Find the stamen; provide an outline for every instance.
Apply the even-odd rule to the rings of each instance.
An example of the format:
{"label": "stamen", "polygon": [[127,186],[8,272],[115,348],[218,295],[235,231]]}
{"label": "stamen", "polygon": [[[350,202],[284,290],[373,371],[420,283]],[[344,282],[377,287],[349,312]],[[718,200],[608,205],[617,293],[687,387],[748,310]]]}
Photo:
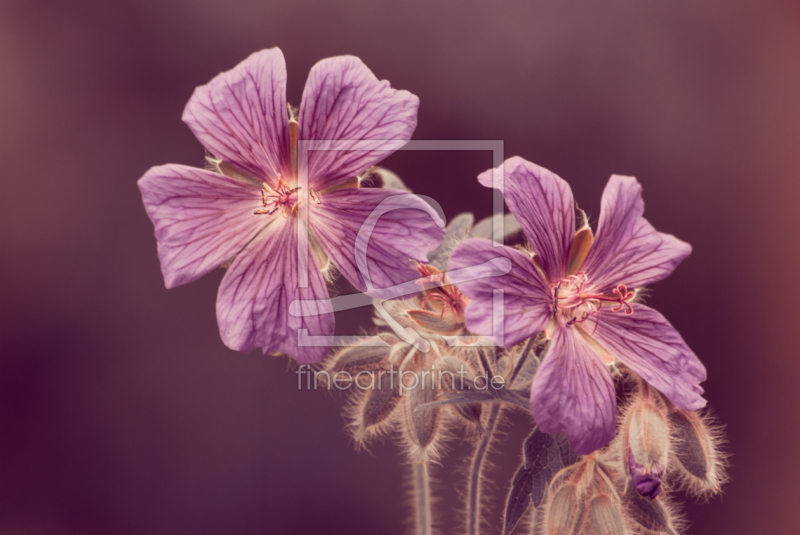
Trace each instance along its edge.
{"label": "stamen", "polygon": [[275,205],[272,209],[269,210],[265,209],[260,209],[255,211],[254,214],[258,215],[263,214],[270,215],[274,213],[274,212],[278,210],[279,206]]}
{"label": "stamen", "polygon": [[319,198],[317,194],[313,188],[310,188],[310,193],[312,198],[316,203],[317,204],[321,204],[321,200]]}
{"label": "stamen", "polygon": [[295,213],[300,200],[296,200],[293,204],[291,197],[302,188],[298,187],[290,189],[288,184],[282,178],[279,174],[277,178],[278,182],[274,190],[266,184],[262,184],[262,201],[264,208],[256,210],[253,214],[260,215],[270,215],[283,206],[283,217],[287,218]]}
{"label": "stamen", "polygon": [[[615,304],[610,311],[615,313],[622,312],[626,315],[631,315],[634,311],[632,303],[636,295],[636,291],[629,291],[624,284],[620,284],[612,290],[612,294],[581,293],[588,282],[588,277],[583,273],[579,273],[558,281],[553,291],[552,317],[556,316],[561,309],[572,318],[567,321],[567,325],[571,325],[585,321],[593,315],[596,319],[595,330],[599,322],[599,310],[604,303]],[[570,313],[565,311],[575,311]]]}

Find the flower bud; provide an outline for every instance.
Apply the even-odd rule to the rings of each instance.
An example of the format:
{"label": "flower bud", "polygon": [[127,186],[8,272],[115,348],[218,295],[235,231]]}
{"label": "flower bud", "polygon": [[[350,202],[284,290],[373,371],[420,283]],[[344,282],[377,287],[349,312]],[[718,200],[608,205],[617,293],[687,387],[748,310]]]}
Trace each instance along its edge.
{"label": "flower bud", "polygon": [[566,484],[557,490],[547,510],[545,522],[545,533],[548,535],[566,535],[572,533],[579,522],[583,512],[579,506],[578,490],[574,484]]}
{"label": "flower bud", "polygon": [[659,493],[667,464],[670,443],[669,428],[665,417],[659,409],[648,399],[638,399],[630,408],[627,413],[623,429],[624,445],[624,455],[623,459],[627,473],[631,477],[633,485],[641,495],[654,499]]}
{"label": "flower bud", "polygon": [[673,446],[673,452],[678,474],[684,486],[691,494],[702,496],[719,493],[721,485],[728,479],[725,473],[725,457],[720,451],[720,444],[723,440],[721,430],[708,415],[704,416],[696,412],[688,412],[676,408],[669,415]]}
{"label": "flower bud", "polygon": [[351,395],[345,414],[348,421],[348,428],[360,447],[379,437],[387,432],[391,426],[390,417],[399,403],[400,399],[397,381],[391,371],[391,353],[400,340],[392,334],[384,333],[379,336],[387,345],[376,345],[373,337],[363,339],[341,351],[327,363],[325,369],[316,377],[321,381],[326,381],[329,387],[336,387],[336,379],[341,378],[350,379],[346,389]]}
{"label": "flower bud", "polygon": [[601,494],[593,498],[590,503],[589,508],[590,523],[595,535],[622,535],[628,533],[618,501],[612,500],[609,496]]}
{"label": "flower bud", "polygon": [[656,499],[648,499],[642,496],[632,487],[628,487],[623,497],[624,507],[628,518],[632,521],[632,525],[637,525],[645,529],[644,533],[654,533],[674,535],[678,532],[676,528],[679,523],[672,509],[663,497]]}
{"label": "flower bud", "polygon": [[442,422],[440,407],[421,408],[422,406],[435,401],[436,395],[434,381],[430,373],[421,373],[415,380],[415,385],[406,385],[405,402],[405,429],[406,443],[409,448],[410,455],[418,462],[434,461],[438,455],[438,444],[441,440],[440,426]]}

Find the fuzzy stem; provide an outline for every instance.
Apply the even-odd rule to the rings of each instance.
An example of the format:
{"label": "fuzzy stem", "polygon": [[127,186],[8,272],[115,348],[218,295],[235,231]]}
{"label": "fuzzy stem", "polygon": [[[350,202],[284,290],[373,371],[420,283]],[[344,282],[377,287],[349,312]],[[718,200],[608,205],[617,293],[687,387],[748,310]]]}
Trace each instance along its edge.
{"label": "fuzzy stem", "polygon": [[482,365],[486,374],[487,381],[490,382],[494,374],[485,354],[483,352],[479,352],[479,357]]}
{"label": "fuzzy stem", "polygon": [[512,384],[514,380],[522,368],[530,353],[531,352],[534,338],[532,337],[526,341],[524,345],[518,362],[507,384]]}
{"label": "fuzzy stem", "polygon": [[430,491],[430,481],[428,471],[427,463],[423,462],[412,462],[413,470],[415,508],[416,516],[416,535],[431,535],[432,531],[432,521]]}
{"label": "fuzzy stem", "polygon": [[481,489],[482,471],[487,453],[496,427],[501,408],[499,403],[494,403],[491,408],[483,436],[478,444],[474,453],[470,469],[468,485],[467,514],[467,533],[470,535],[477,535],[480,531],[481,520],[480,516],[481,502]]}

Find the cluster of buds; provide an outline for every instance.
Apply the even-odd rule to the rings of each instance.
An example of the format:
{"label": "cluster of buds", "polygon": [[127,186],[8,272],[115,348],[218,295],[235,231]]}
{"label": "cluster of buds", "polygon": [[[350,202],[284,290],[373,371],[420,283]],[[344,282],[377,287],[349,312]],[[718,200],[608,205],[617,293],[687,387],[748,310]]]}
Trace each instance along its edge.
{"label": "cluster of buds", "polygon": [[[479,404],[440,404],[443,396],[472,389],[477,382],[486,381],[481,364],[485,348],[467,343],[448,344],[447,336],[463,334],[463,319],[458,323],[458,304],[430,298],[439,288],[423,288],[421,295],[407,301],[389,301],[375,306],[381,311],[374,320],[381,331],[377,336],[384,344],[377,345],[373,336],[344,349],[328,362],[326,370],[330,374],[345,372],[356,380],[346,413],[348,427],[360,447],[393,432],[407,450],[409,459],[415,462],[429,462],[438,460],[449,430],[460,423],[471,435],[480,431],[482,410]],[[413,328],[415,338],[408,340],[399,337],[394,330],[404,333]],[[435,315],[439,321],[418,321]],[[421,283],[427,284],[427,273]]]}
{"label": "cluster of buds", "polygon": [[640,380],[629,404],[623,409],[621,430],[610,448],[616,451],[631,483],[641,495],[656,499],[663,485],[683,489],[693,496],[705,498],[718,494],[727,478],[725,471],[725,456],[721,453],[720,446],[723,441],[721,430],[707,412],[690,412],[679,409],[645,383]]}
{"label": "cluster of buds", "polygon": [[[544,492],[540,492],[539,499],[542,504],[534,508],[529,532],[535,535],[564,535],[578,533],[588,535],[653,535],[658,534],[675,535],[681,531],[682,523],[673,504],[664,494],[655,499],[642,495],[618,468],[618,462],[612,450],[608,449],[577,458],[575,462],[557,471],[549,484],[543,484]],[[560,466],[552,463],[536,473],[547,480],[547,467],[552,472]],[[556,437],[551,443],[564,448],[567,442]],[[507,513],[507,528],[505,533],[512,533],[509,529]],[[532,442],[537,431],[526,442]]]}
{"label": "cluster of buds", "polygon": [[[720,485],[725,481],[724,458],[719,449],[721,434],[709,416],[679,410],[644,383],[640,382],[621,414],[617,438],[606,448],[583,457],[564,455],[568,444],[564,436],[550,437],[536,430],[528,439],[523,450],[525,460],[512,486],[506,513],[506,533],[510,533],[524,512],[519,506],[520,482],[526,481],[520,474],[527,469],[527,479],[534,482],[539,478],[539,489],[530,484],[525,505],[534,504],[530,532],[536,535],[563,535],[577,533],[590,535],[643,534],[660,534],[675,535],[683,530],[684,525],[676,504],[667,491],[684,490],[692,495],[705,498],[720,492]],[[530,459],[546,459],[537,465]]]}
{"label": "cluster of buds", "polygon": [[[490,390],[492,377],[499,377],[488,363],[495,348],[481,345],[479,339],[466,331],[464,317],[467,299],[449,280],[445,271],[450,253],[458,241],[468,237],[491,237],[493,224],[490,218],[473,225],[472,214],[460,214],[448,224],[443,244],[429,254],[429,263],[418,265],[420,293],[411,299],[396,301],[375,301],[376,314],[375,321],[382,344],[376,344],[373,337],[345,349],[326,362],[325,371],[332,373],[344,371],[363,379],[352,395],[346,413],[349,429],[361,448],[375,439],[394,431],[408,450],[410,460],[425,462],[437,459],[451,424],[460,424],[471,436],[481,433],[482,407],[480,403],[451,402],[448,396]],[[397,176],[381,168],[376,174],[384,186],[407,189]],[[520,227],[511,215],[503,221],[506,238],[519,232]],[[383,377],[383,381],[371,379],[366,383],[366,374]],[[531,373],[526,375],[530,386]]]}

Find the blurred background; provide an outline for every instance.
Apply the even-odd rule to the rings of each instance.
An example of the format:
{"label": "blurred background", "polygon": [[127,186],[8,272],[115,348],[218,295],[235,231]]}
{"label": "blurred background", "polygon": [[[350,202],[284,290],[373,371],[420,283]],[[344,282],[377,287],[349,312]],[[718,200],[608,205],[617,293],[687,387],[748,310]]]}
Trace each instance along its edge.
{"label": "blurred background", "polygon": [[[325,2],[244,0],[72,1],[0,0],[0,333],[0,534],[113,534],[402,533],[407,527],[405,468],[391,442],[358,454],[343,430],[342,398],[322,392],[299,391],[288,360],[230,351],[220,342],[214,304],[222,271],[167,292],[160,273],[153,233],[135,182],[150,166],[171,162],[202,166],[204,150],[179,118],[192,90],[257,50],[279,45],[288,60],[288,100],[298,106],[308,70],[319,59],[340,54],[358,54],[376,74],[422,99],[415,139],[504,140],[506,156],[520,155],[556,172],[571,183],[577,201],[597,220],[601,192],[611,173],[636,175],[644,186],[646,216],[656,227],[691,243],[695,251],[670,277],[654,286],[649,302],[676,326],[708,367],[707,398],[728,431],[732,479],[721,498],[687,508],[692,534],[797,534],[800,466],[800,359],[797,351],[800,247],[800,4],[794,0],[510,1]],[[491,153],[400,152],[385,161],[412,189],[438,199],[449,218],[466,209],[481,217],[491,214],[491,194],[477,184],[476,175],[491,166]],[[495,502],[502,501],[529,425],[520,419],[507,426],[507,438],[495,455]],[[443,513],[453,517],[466,447],[455,443],[449,461],[437,469]],[[370,319],[369,310],[341,315],[336,331],[351,335]]]}

